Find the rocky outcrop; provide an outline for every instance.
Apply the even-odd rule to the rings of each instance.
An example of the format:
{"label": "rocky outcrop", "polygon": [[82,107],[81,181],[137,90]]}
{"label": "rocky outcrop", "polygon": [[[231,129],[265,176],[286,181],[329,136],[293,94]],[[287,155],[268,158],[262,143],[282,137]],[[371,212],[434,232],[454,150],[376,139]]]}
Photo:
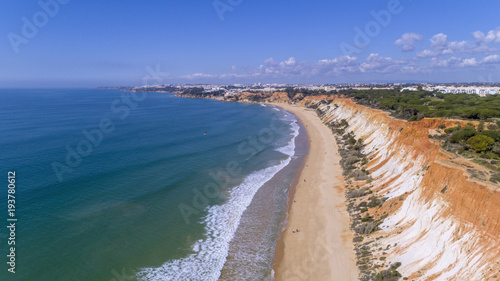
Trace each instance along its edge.
{"label": "rocky outcrop", "polygon": [[468,170],[482,168],[477,165],[441,149],[439,142],[428,138],[429,132],[444,122],[450,123],[455,121],[436,119],[424,119],[418,122],[410,122],[394,119],[384,112],[358,105],[348,99],[335,99],[332,103],[322,104],[318,107],[323,120],[327,125],[345,119],[349,125],[346,130],[361,138],[365,144],[362,150],[369,160],[366,166],[372,179],[370,182],[359,182],[360,188],[367,188],[374,194],[385,197],[385,203],[380,207],[371,209],[366,213],[376,218],[382,218],[377,231],[359,238],[363,245],[370,245],[371,263],[376,269],[400,262],[399,272],[410,280],[495,280],[500,279],[500,186],[491,182],[481,181],[472,177]]}

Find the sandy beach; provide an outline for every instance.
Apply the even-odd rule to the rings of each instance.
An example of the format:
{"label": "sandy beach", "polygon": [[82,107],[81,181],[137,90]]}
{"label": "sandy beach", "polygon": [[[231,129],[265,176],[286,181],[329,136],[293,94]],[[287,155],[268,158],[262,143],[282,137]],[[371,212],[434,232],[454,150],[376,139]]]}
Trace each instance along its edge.
{"label": "sandy beach", "polygon": [[276,256],[274,266],[276,281],[310,280],[319,281],[324,280],[345,281],[358,279],[358,270],[355,264],[355,256],[349,226],[349,218],[345,206],[345,200],[342,188],[344,183],[339,162],[340,158],[336,142],[332,133],[320,120],[314,111],[308,111],[303,107],[284,104],[273,104],[297,115],[306,129],[310,143],[309,152],[306,158],[302,172],[296,180],[296,186],[290,204],[287,228],[282,234],[276,248]]}

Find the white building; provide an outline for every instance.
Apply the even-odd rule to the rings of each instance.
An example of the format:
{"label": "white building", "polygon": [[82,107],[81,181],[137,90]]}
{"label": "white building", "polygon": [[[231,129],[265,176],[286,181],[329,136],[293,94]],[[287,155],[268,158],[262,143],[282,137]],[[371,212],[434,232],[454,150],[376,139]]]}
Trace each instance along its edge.
{"label": "white building", "polygon": [[418,89],[414,87],[405,87],[407,88],[403,88],[399,91],[401,92],[406,91],[418,91]]}
{"label": "white building", "polygon": [[473,94],[478,94],[478,95],[483,97],[489,94],[490,95],[500,94],[500,88],[482,88],[484,87],[478,88],[472,88],[468,87],[464,88],[441,87],[437,90],[442,93],[451,93],[456,94],[460,93]]}

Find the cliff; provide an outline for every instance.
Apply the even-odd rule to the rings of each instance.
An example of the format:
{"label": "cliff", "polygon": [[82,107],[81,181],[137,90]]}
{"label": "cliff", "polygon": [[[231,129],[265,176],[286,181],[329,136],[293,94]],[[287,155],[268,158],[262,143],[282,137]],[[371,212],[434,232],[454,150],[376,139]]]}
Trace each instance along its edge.
{"label": "cliff", "polygon": [[332,96],[323,95],[320,95],[316,96],[307,96],[298,102],[298,104],[305,106],[310,106],[308,105],[314,104],[322,100],[330,101],[334,99],[333,98]]}
{"label": "cliff", "polygon": [[291,101],[287,94],[288,93],[282,92],[276,92],[272,94],[272,96],[267,99],[267,102],[273,102],[284,103],[288,103]]}
{"label": "cliff", "polygon": [[[370,215],[380,219],[379,230],[363,236],[363,245],[370,245],[372,259],[371,263],[377,268],[385,268],[391,263],[400,262],[399,272],[410,280],[496,280],[500,280],[500,186],[491,182],[482,181],[472,176],[468,171],[477,170],[487,173],[484,168],[461,157],[442,150],[438,141],[429,139],[428,135],[440,124],[447,122],[454,125],[456,121],[445,121],[438,119],[426,119],[416,122],[410,122],[394,119],[384,112],[358,105],[350,100],[339,98],[328,104],[319,104],[318,111],[326,125],[345,119],[349,124],[347,129],[364,142],[363,152],[368,158],[367,168],[372,178],[372,182],[360,182],[356,183],[387,199],[382,206],[369,211]],[[314,101],[302,101],[305,105]]]}

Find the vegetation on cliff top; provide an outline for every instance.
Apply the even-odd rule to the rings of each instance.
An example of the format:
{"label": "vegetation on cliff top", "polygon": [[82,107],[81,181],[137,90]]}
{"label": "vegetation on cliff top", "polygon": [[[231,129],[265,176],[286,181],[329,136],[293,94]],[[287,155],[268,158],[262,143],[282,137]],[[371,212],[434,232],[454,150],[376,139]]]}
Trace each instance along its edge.
{"label": "vegetation on cliff top", "polygon": [[456,126],[447,128],[444,124],[440,125],[438,132],[442,134],[431,135],[430,137],[443,141],[442,147],[447,150],[461,155],[496,172],[488,176],[479,174],[471,168],[470,171],[473,176],[496,183],[500,182],[500,168],[499,164],[500,160],[500,133],[499,126],[493,122],[486,126],[482,122],[475,126],[470,122],[465,126],[461,126],[459,122]]}
{"label": "vegetation on cliff top", "polygon": [[379,109],[390,111],[393,116],[411,121],[416,121],[426,117],[440,117],[473,120],[481,120],[490,121],[496,118],[500,118],[500,95],[489,95],[482,97],[475,94],[445,94],[437,92],[421,91],[415,91],[411,92],[407,91],[400,92],[399,90],[349,90],[338,92],[352,98],[359,104]]}
{"label": "vegetation on cliff top", "polygon": [[[489,95],[482,97],[475,94],[444,94],[439,92],[423,91],[404,91],[402,92],[398,89],[379,89],[359,90],[351,89],[335,91],[313,90],[291,88],[284,89],[290,99],[297,101],[297,97],[304,98],[304,97],[321,95],[349,97],[359,104],[378,109],[389,111],[394,117],[411,121],[417,121],[425,117],[434,117],[489,121],[496,120],[500,120],[500,95]],[[196,97],[214,96],[219,97],[224,97],[224,90],[212,92],[205,92],[202,87],[187,89],[181,94]],[[249,97],[250,100],[256,102],[263,102],[270,97],[270,94],[264,95],[256,91],[254,96]]]}

